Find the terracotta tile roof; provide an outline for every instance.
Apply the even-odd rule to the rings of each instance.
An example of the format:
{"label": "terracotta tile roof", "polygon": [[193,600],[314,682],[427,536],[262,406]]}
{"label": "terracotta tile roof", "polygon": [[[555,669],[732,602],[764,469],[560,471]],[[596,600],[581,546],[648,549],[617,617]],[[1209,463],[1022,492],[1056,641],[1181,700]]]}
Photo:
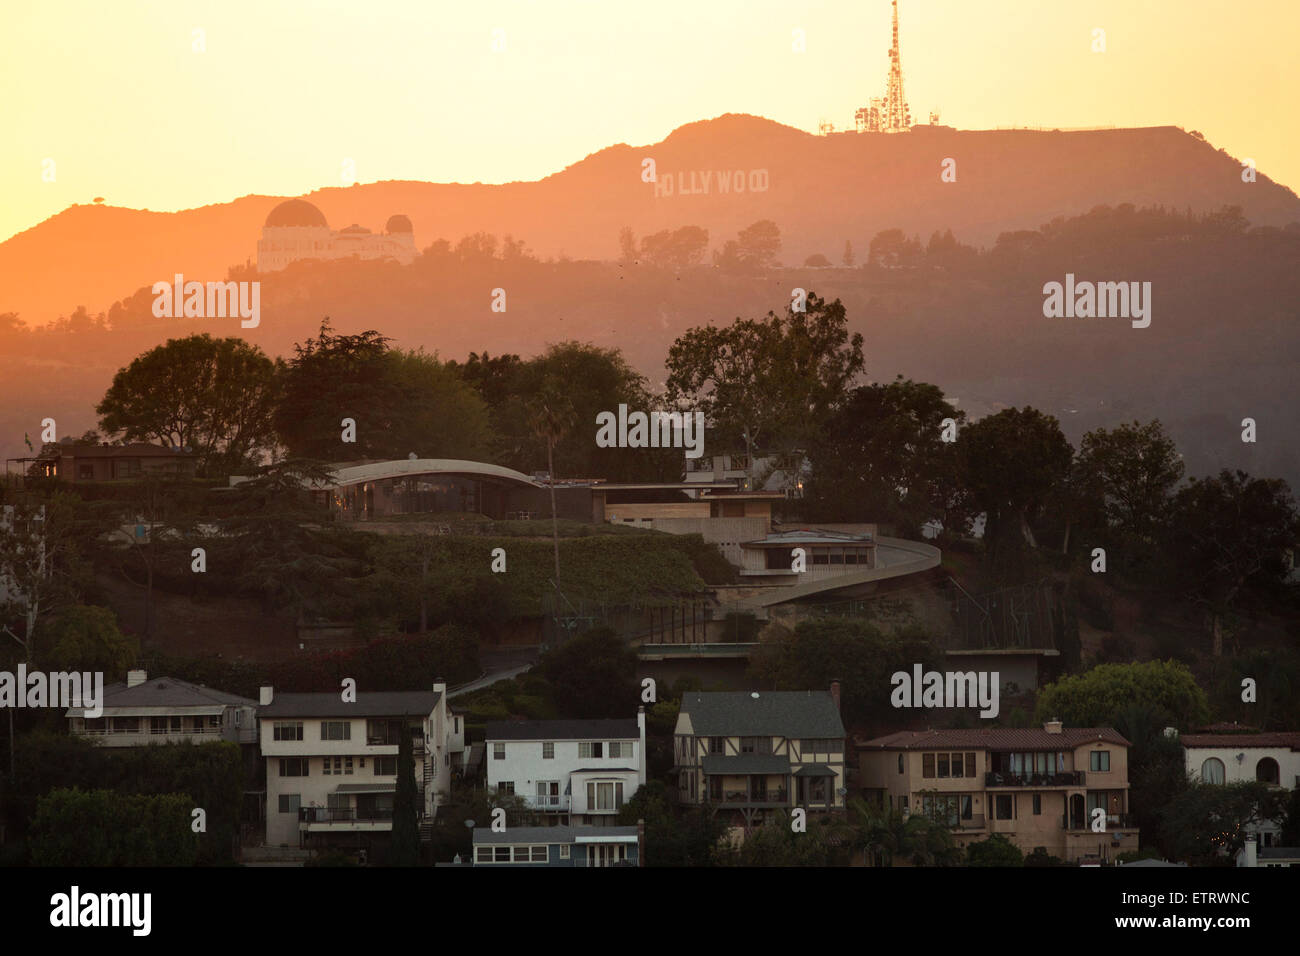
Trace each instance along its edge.
{"label": "terracotta tile roof", "polygon": [[1041,728],[1015,729],[1011,728],[965,729],[914,731],[902,731],[865,741],[858,739],[854,741],[857,748],[865,750],[916,750],[946,748],[977,748],[997,750],[1053,750],[1076,747],[1093,741],[1102,741],[1128,747],[1130,743],[1114,728],[1067,728],[1058,733],[1050,733]]}
{"label": "terracotta tile roof", "polygon": [[1281,732],[1246,734],[1237,733],[1221,734],[1185,734],[1180,737],[1180,743],[1186,748],[1287,748],[1293,750],[1300,750],[1300,732],[1286,731]]}

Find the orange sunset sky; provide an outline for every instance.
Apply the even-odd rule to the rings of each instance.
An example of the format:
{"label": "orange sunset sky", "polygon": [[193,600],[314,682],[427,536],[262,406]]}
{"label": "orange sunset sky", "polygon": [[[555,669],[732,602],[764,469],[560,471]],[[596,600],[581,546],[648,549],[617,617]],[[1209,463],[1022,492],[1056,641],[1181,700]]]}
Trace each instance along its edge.
{"label": "orange sunset sky", "polygon": [[[853,110],[884,91],[890,21],[888,0],[765,1],[761,0],[520,0],[368,2],[52,2],[7,6],[0,31],[0,76],[6,148],[0,151],[0,240],[99,195],[112,205],[175,211],[253,193],[294,195],[342,182],[347,159],[360,183],[390,179],[499,182],[542,178],[610,144],[653,144],[680,125],[730,112],[751,113],[814,132],[820,119],[851,127]],[[1212,0],[900,0],[901,41],[907,98],[918,121],[937,108],[944,123],[968,130],[1014,124],[1055,127],[1180,125],[1238,157],[1253,157],[1261,172],[1294,189],[1300,186],[1300,146],[1293,100],[1300,88],[1300,3],[1290,0],[1233,5]],[[1092,30],[1105,29],[1106,53],[1094,53]],[[794,30],[805,31],[806,53],[791,49]],[[55,182],[41,179],[45,159],[54,159]],[[494,29],[504,31],[505,50],[492,51]]]}

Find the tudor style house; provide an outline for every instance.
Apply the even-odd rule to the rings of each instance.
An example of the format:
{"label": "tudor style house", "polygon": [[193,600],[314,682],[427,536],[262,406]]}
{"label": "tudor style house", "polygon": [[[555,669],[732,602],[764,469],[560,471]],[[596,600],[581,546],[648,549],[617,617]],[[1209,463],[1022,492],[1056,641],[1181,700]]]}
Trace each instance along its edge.
{"label": "tudor style house", "polygon": [[272,687],[262,687],[259,713],[261,751],[266,760],[267,804],[267,845],[364,849],[386,843],[392,831],[393,803],[397,785],[399,742],[403,734],[410,734],[422,819],[431,819],[449,790],[452,771],[465,747],[462,718],[448,711],[445,684],[436,682],[430,692],[357,692],[355,702],[342,701],[340,693],[275,694]]}
{"label": "tudor style house", "polygon": [[547,827],[512,827],[502,832],[495,832],[484,826],[473,831],[474,866],[578,867],[640,866],[643,839],[640,835],[641,826],[612,826],[590,827],[551,826]]}
{"label": "tudor style house", "polygon": [[1038,847],[1069,862],[1098,862],[1138,847],[1138,831],[1129,817],[1128,741],[1112,728],[1064,728],[1059,721],[1050,721],[1041,729],[966,729],[898,732],[857,744],[862,789],[880,803],[907,814],[920,812],[950,827],[959,846],[986,839],[990,834],[1002,833],[1028,855]]}
{"label": "tudor style house", "polygon": [[646,781],[645,710],[640,707],[635,720],[554,720],[490,722],[485,729],[487,786],[495,791],[519,795],[549,823],[595,826],[611,826],[621,808]]}
{"label": "tudor style house", "polygon": [[132,747],[163,743],[223,741],[252,745],[257,742],[256,701],[169,677],[149,679],[145,670],[130,670],[125,683],[116,683],[104,687],[101,717],[88,718],[83,707],[70,708],[65,713],[72,735],[90,738],[103,747]]}
{"label": "tudor style house", "polygon": [[761,692],[694,692],[684,694],[674,734],[675,769],[681,804],[711,807],[723,812],[733,826],[747,829],[762,822],[765,811],[801,807],[810,811],[842,810],[845,805],[845,731],[839,711],[840,685],[834,681],[829,691]]}

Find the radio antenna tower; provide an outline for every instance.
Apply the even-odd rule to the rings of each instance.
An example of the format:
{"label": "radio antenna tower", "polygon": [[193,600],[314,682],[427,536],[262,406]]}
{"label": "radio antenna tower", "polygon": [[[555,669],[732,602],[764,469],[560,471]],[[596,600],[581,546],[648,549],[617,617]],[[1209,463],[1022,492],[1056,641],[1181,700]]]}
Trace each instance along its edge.
{"label": "radio antenna tower", "polygon": [[910,112],[904,96],[899,43],[898,12],[897,0],[892,1],[892,43],[889,53],[890,65],[885,98],[872,98],[868,107],[859,108],[855,114],[855,124],[858,131],[895,133],[910,131],[912,121]]}

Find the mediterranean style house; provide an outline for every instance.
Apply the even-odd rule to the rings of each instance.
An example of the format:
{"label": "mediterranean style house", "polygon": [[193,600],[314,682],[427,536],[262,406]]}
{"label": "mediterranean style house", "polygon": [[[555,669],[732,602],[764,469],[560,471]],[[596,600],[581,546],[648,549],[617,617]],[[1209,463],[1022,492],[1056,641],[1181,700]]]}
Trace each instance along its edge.
{"label": "mediterranean style house", "polygon": [[392,830],[393,805],[397,784],[399,741],[404,733],[412,739],[416,784],[420,794],[421,818],[431,819],[449,788],[453,767],[458,765],[465,744],[462,718],[448,711],[445,683],[434,683],[432,691],[357,693],[355,702],[343,701],[339,693],[275,694],[272,687],[262,687],[259,714],[261,751],[266,761],[267,807],[266,841],[267,845],[364,849],[387,842]]}
{"label": "mediterranean style house", "polygon": [[522,796],[532,809],[542,812],[547,822],[604,827],[611,825],[625,802],[646,782],[645,711],[640,707],[635,720],[544,720],[489,723],[485,729],[487,785],[491,790]]}
{"label": "mediterranean style house", "polygon": [[[1237,728],[1215,727],[1213,732],[1183,734],[1180,739],[1186,758],[1186,770],[1190,779],[1209,784],[1229,784],[1256,780],[1274,787],[1290,790],[1300,786],[1300,732],[1237,732]],[[1281,849],[1281,825],[1279,821],[1265,821],[1247,826],[1247,833],[1255,838],[1261,856]],[[1244,862],[1239,858],[1238,865],[1257,865]]]}
{"label": "mediterranean style house", "polygon": [[[1038,848],[1069,862],[1096,862],[1138,848],[1138,831],[1129,817],[1128,741],[1113,728],[1064,728],[1059,721],[1050,721],[1041,729],[966,729],[898,732],[857,744],[862,789],[881,803],[906,814],[920,812],[950,826],[960,847],[1000,832],[1027,854]],[[1094,829],[1104,819],[1104,832]]]}
{"label": "mediterranean style house", "polygon": [[257,742],[256,701],[169,677],[149,679],[145,670],[130,670],[125,683],[116,683],[104,687],[101,717],[86,718],[84,708],[70,708],[65,713],[71,734],[88,738],[105,747],[133,747],[154,744],[220,740],[249,745]]}
{"label": "mediterranean style house", "polygon": [[759,692],[691,692],[684,694],[674,734],[674,748],[679,800],[682,804],[707,807],[723,813],[732,826],[747,830],[762,823],[766,811],[803,808],[809,811],[842,810],[845,804],[845,731],[840,714],[840,683],[833,682],[829,691]]}
{"label": "mediterranean style house", "polygon": [[639,826],[578,827],[564,826],[508,828],[505,832],[494,832],[488,828],[477,828],[473,832],[474,866],[585,867],[640,866],[642,857],[640,850],[643,843]]}

